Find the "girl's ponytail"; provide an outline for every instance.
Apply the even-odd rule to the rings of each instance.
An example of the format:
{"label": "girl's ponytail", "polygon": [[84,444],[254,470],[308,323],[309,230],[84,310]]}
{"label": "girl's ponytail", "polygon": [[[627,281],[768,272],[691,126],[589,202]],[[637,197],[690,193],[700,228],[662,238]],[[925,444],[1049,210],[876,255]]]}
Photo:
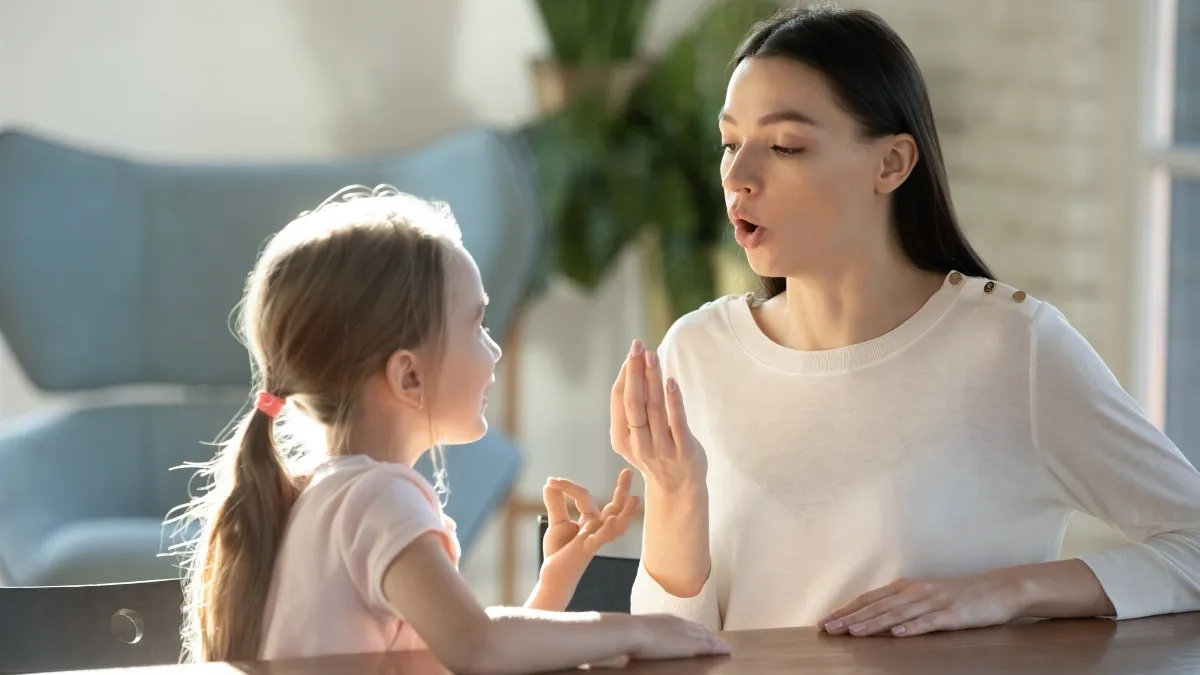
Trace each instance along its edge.
{"label": "girl's ponytail", "polygon": [[258,658],[266,606],[273,570],[291,510],[300,492],[275,439],[274,419],[260,408],[254,408],[243,418],[234,434],[221,451],[222,459],[216,463],[218,472],[227,472],[227,476],[217,476],[214,485],[229,485],[225,496],[212,495],[212,515],[207,521],[194,563],[200,567],[189,588],[191,630],[185,632],[185,642],[194,660],[205,661],[254,660]]}

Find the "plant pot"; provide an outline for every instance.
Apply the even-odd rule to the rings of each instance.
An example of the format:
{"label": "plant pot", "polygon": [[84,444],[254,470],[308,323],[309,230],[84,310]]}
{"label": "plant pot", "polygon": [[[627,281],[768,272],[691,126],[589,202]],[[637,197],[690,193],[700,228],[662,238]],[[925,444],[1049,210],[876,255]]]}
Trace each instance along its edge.
{"label": "plant pot", "polygon": [[540,115],[547,116],[557,112],[570,101],[581,94],[593,94],[601,96],[608,105],[615,109],[623,105],[639,80],[648,69],[650,63],[640,60],[632,60],[597,66],[583,66],[560,63],[551,59],[539,58],[531,62],[536,98]]}

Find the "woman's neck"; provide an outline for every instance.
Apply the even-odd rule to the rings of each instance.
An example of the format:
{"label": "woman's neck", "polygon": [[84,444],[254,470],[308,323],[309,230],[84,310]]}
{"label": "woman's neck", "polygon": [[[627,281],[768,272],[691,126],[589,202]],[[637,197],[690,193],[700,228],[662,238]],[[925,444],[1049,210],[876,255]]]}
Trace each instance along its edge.
{"label": "woman's neck", "polygon": [[774,341],[792,349],[814,351],[833,349],[869,341],[892,331],[913,316],[939,288],[943,280],[942,275],[915,269],[902,254],[864,260],[835,269],[826,269],[786,279],[786,292],[764,304],[758,318],[763,331]]}

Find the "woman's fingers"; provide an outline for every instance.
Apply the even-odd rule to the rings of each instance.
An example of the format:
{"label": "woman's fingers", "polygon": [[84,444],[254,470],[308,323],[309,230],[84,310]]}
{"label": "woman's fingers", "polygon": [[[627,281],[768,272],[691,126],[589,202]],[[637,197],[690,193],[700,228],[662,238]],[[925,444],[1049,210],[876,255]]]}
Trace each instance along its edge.
{"label": "woman's fingers", "polygon": [[[921,615],[925,611],[916,606],[922,603],[904,594],[897,594],[882,598],[863,607],[852,613],[840,618],[843,628],[830,630],[830,634],[839,634],[845,632],[850,632],[856,635],[868,634],[868,627],[873,633],[886,617],[899,615],[905,617],[895,623],[899,623]],[[884,627],[889,628],[896,624],[891,624]]]}
{"label": "woman's fingers", "polygon": [[851,623],[848,630],[854,635],[859,636],[874,635],[885,632],[890,632],[894,634],[902,634],[908,630],[894,631],[899,626],[944,609],[929,598],[916,601],[908,601],[897,604],[890,609],[871,618]]}
{"label": "woman's fingers", "polygon": [[664,396],[664,387],[661,364],[655,351],[648,349],[645,353],[645,385],[647,402],[645,407],[652,441],[663,447],[668,447],[673,443]]}
{"label": "woman's fingers", "polygon": [[632,345],[626,368],[624,388],[624,408],[626,424],[634,431],[647,429],[648,423],[646,408],[646,394],[644,346],[640,340],[635,340]]}
{"label": "woman's fingers", "polygon": [[610,441],[615,451],[622,455],[628,462],[631,458],[628,453],[629,447],[628,442],[628,426],[625,408],[625,385],[627,378],[627,372],[630,359],[627,357],[622,365],[610,395]]}
{"label": "woman's fingers", "polygon": [[589,492],[581,486],[569,480],[561,478],[552,478],[549,483],[553,488],[561,491],[574,501],[581,515],[587,520],[600,518],[600,512]]}
{"label": "woman's fingers", "polygon": [[898,595],[901,591],[901,587],[897,582],[870,591],[860,595],[838,609],[823,619],[819,625],[828,632],[835,634],[845,631],[850,625],[847,618],[880,601],[890,597]]}
{"label": "woman's fingers", "polygon": [[668,414],[668,422],[673,438],[677,444],[687,443],[691,433],[688,425],[681,392],[677,381],[672,377],[667,379],[666,386],[666,406]]}
{"label": "woman's fingers", "polygon": [[891,631],[893,635],[909,637],[954,628],[953,613],[945,610],[941,610],[925,614],[895,627]]}

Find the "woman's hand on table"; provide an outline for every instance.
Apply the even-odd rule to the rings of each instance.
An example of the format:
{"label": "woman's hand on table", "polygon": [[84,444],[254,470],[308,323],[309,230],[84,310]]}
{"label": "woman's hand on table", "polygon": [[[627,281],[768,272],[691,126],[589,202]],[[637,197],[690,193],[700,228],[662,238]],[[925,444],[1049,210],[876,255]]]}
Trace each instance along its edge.
{"label": "woman's hand on table", "polygon": [[818,626],[830,634],[912,636],[937,631],[946,631],[1000,625],[1019,618],[1064,618],[1113,616],[1117,611],[1102,585],[1086,563],[1077,558],[1001,568],[984,573],[942,580],[902,579],[862,595],[823,619]]}
{"label": "woman's hand on table", "polygon": [[898,636],[912,636],[933,632],[1000,625],[1019,617],[1022,607],[1021,594],[1015,578],[1004,569],[994,572],[943,580],[902,579],[859,596],[823,619],[818,626],[831,635],[849,634],[856,636],[887,634]]}

